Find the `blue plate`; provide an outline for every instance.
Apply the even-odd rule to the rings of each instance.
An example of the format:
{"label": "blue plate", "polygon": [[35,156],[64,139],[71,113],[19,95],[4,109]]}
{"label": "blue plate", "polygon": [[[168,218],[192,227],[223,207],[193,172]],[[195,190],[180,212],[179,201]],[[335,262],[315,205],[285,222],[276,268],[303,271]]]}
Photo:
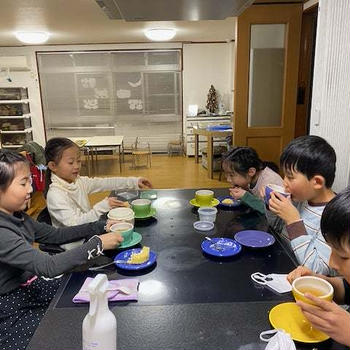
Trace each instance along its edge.
{"label": "blue plate", "polygon": [[246,231],[241,231],[235,234],[234,239],[242,245],[249,247],[256,248],[261,248],[270,246],[275,243],[275,238],[270,234],[263,231],[253,230],[244,230]]}
{"label": "blue plate", "polygon": [[[150,253],[149,260],[141,264],[116,263],[116,266],[121,269],[128,270],[139,270],[147,268],[152,265],[156,262],[156,253],[152,251],[150,251]],[[136,249],[131,249],[124,251],[120,253],[115,256],[114,261],[127,261],[130,257],[133,252],[138,253],[140,252],[142,248],[134,248]]]}
{"label": "blue plate", "polygon": [[208,240],[203,241],[201,245],[202,250],[206,253],[213,256],[220,257],[228,257],[233,256],[237,254],[241,251],[242,247],[239,243],[232,239],[224,238],[212,238],[210,241]]}
{"label": "blue plate", "polygon": [[[218,199],[220,202],[219,206],[225,207],[228,208],[233,208],[237,207],[241,205],[241,201],[240,200],[236,200],[230,196],[220,196],[222,197],[218,197]],[[226,199],[229,199],[233,201],[234,202],[229,204],[223,203],[221,202]]]}

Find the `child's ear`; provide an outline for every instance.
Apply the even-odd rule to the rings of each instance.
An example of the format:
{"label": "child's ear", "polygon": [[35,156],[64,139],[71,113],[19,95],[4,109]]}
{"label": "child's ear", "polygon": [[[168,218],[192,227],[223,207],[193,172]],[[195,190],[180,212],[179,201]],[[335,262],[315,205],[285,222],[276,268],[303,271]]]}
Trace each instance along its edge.
{"label": "child's ear", "polygon": [[250,167],[252,168],[249,168],[248,173],[247,172],[248,176],[252,177],[255,176],[256,172],[256,169],[254,167]]}
{"label": "child's ear", "polygon": [[323,176],[319,175],[316,175],[311,179],[314,189],[318,190],[324,188],[325,186],[325,180]]}
{"label": "child's ear", "polygon": [[56,166],[55,162],[53,161],[49,161],[47,165],[49,169],[53,172],[55,172]]}

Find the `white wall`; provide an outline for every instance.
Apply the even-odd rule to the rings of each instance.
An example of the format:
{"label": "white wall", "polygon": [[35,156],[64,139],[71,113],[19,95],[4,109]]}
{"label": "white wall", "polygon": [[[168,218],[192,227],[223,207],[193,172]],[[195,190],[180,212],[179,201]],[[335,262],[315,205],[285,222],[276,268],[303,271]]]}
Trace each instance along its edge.
{"label": "white wall", "polygon": [[216,43],[194,44],[184,44],[183,49],[183,111],[184,117],[188,112],[188,106],[191,104],[197,104],[200,109],[205,109],[207,100],[207,96],[210,86],[213,85],[222,99],[225,111],[232,111],[233,99],[232,87],[233,85],[233,56],[234,46],[232,42],[227,43]]}
{"label": "white wall", "polygon": [[0,48],[0,56],[19,56],[23,55],[27,56],[30,68],[30,72],[10,72],[13,83],[8,83],[0,75],[0,86],[25,86],[29,87],[30,104],[33,128],[33,136],[35,141],[43,145],[45,144],[45,137],[38,77],[35,51],[58,51],[81,50],[102,50],[125,49],[150,49],[183,48],[183,114],[186,115],[188,108],[188,104],[197,104],[204,109],[206,102],[207,94],[211,84],[213,84],[223,98],[225,106],[225,110],[232,110],[233,63],[233,43],[188,44],[174,43],[170,43],[166,44],[162,43],[146,43],[144,44],[137,44],[73,45],[50,46],[12,47]]}
{"label": "white wall", "polygon": [[318,16],[314,74],[311,116],[310,133],[324,137],[335,148],[337,155],[337,169],[334,189],[338,191],[349,185],[350,173],[350,125],[349,121],[350,111],[350,48],[349,44],[350,40],[350,0],[319,0],[319,16]]}

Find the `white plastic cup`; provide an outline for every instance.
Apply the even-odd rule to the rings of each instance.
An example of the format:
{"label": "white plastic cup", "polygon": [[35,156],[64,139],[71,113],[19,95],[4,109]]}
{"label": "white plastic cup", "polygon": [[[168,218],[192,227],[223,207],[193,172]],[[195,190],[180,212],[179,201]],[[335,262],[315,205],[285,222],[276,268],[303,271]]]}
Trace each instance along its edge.
{"label": "white plastic cup", "polygon": [[215,222],[217,213],[217,208],[213,207],[202,207],[198,209],[198,212],[200,221]]}
{"label": "white plastic cup", "polygon": [[127,222],[133,225],[134,225],[135,221],[134,217],[135,217],[134,211],[130,208],[120,207],[116,207],[118,208],[111,209],[107,215],[108,218],[114,220],[122,221],[123,222]]}

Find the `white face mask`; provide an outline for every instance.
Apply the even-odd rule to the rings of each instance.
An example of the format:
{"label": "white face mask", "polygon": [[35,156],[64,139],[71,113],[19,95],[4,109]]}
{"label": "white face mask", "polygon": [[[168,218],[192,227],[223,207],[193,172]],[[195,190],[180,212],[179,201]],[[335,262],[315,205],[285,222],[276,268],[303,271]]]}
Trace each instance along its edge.
{"label": "white face mask", "polygon": [[[269,342],[268,343],[265,348],[265,350],[296,350],[295,342],[291,339],[290,335],[283,330],[281,329],[274,329],[276,330],[271,330],[262,332],[260,335],[260,339],[265,342]],[[268,338],[264,337],[267,335],[271,335],[274,334],[272,337]]]}
{"label": "white face mask", "polygon": [[261,285],[265,285],[269,287],[275,291],[279,293],[283,293],[290,292],[292,289],[291,285],[288,281],[287,278],[287,274],[271,274],[265,275],[259,272],[256,272],[251,275],[252,280],[257,283]]}

